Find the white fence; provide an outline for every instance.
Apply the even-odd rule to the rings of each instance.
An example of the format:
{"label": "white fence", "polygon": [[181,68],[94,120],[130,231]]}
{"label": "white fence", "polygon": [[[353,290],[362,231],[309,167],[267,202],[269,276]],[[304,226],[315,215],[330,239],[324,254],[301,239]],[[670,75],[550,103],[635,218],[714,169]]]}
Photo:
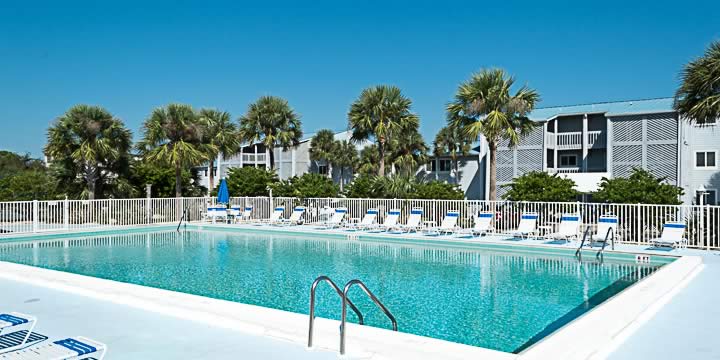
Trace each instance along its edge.
{"label": "white fence", "polygon": [[[599,215],[614,214],[619,216],[618,242],[634,244],[647,244],[649,240],[660,236],[665,221],[684,221],[687,225],[686,235],[689,247],[707,249],[720,249],[720,206],[708,206],[570,203],[523,202],[460,200],[411,200],[399,199],[300,198],[233,197],[230,205],[240,206],[253,205],[253,218],[267,218],[274,206],[284,205],[287,218],[295,205],[307,206],[306,223],[319,223],[326,219],[324,209],[344,206],[348,208],[348,217],[360,219],[369,208],[380,209],[379,221],[383,221],[386,211],[396,208],[402,211],[401,222],[405,221],[412,207],[421,207],[424,211],[424,220],[439,224],[448,210],[460,210],[459,226],[470,227],[473,212],[483,210],[495,211],[497,215],[496,228],[498,232],[506,232],[516,228],[522,212],[533,211],[539,213],[539,225],[556,228],[562,213],[577,213],[581,215],[584,227],[596,225]],[[0,235],[21,234],[26,233],[158,224],[177,224],[186,209],[188,221],[202,221],[205,217],[207,206],[214,205],[214,198],[164,198],[160,199],[128,199],[0,202]]]}

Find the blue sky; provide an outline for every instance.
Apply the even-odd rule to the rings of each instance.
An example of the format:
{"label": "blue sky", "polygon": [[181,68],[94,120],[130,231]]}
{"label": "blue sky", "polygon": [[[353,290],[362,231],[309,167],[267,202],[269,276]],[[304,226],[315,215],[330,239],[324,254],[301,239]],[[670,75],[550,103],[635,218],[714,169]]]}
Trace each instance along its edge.
{"label": "blue sky", "polygon": [[363,88],[377,84],[396,84],[414,101],[414,111],[421,116],[421,129],[428,143],[444,122],[444,108],[460,82],[482,67],[502,67],[541,93],[543,106],[671,96],[678,82],[678,73],[684,63],[701,54],[710,41],[720,38],[720,26],[701,15],[718,10],[717,4],[709,1],[671,2],[643,2],[607,1],[584,4],[573,2],[499,1],[305,1],[242,2],[238,1],[0,1],[0,148],[40,155],[49,123],[75,103],[100,104],[119,116],[138,137],[142,122],[154,107],[173,102],[224,109],[238,117],[255,98],[267,94],[285,97],[301,116],[306,134],[321,128],[345,130],[347,109]]}

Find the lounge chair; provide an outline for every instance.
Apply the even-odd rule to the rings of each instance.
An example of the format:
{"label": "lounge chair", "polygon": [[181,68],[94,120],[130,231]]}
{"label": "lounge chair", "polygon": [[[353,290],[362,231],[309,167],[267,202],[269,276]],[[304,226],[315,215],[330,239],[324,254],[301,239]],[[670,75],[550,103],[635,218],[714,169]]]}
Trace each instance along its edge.
{"label": "lounge chair", "polygon": [[237,222],[239,219],[242,213],[241,208],[240,206],[231,206],[227,211],[227,215],[229,219],[231,218],[233,222]]}
{"label": "lounge chair", "polygon": [[419,207],[415,207],[411,209],[410,215],[408,218],[406,224],[399,224],[394,228],[402,232],[408,232],[415,231],[415,232],[420,231],[423,212],[423,208]]}
{"label": "lounge chair", "polygon": [[226,220],[228,216],[227,208],[226,207],[218,206],[209,206],[207,209],[207,216],[208,220],[214,223],[219,219]]}
{"label": "lounge chair", "polygon": [[340,227],[342,226],[345,216],[347,212],[347,207],[339,207],[334,210],[333,214],[324,226],[323,229],[330,229]]}
{"label": "lounge chair", "polygon": [[303,223],[304,222],[303,218],[304,212],[305,214],[306,208],[303,206],[296,206],[293,211],[291,215],[288,219],[283,219],[279,220],[278,225],[299,225]]}
{"label": "lounge chair", "polygon": [[378,213],[378,208],[369,208],[366,213],[362,219],[359,223],[353,223],[348,225],[348,228],[360,231],[361,230],[365,230],[374,228]]}
{"label": "lounge chair", "polygon": [[472,236],[480,236],[494,231],[494,219],[495,217],[493,211],[480,211],[473,214],[473,227],[468,229],[461,229],[459,233],[466,233]]}
{"label": "lounge chair", "polygon": [[36,317],[15,312],[10,313],[4,313],[0,314],[0,354],[16,350],[47,339],[46,337],[32,333],[37,321]]}
{"label": "lounge chair", "polygon": [[6,353],[0,355],[0,359],[44,360],[63,360],[92,359],[103,360],[107,348],[105,344],[83,337],[75,337],[54,341],[47,341],[18,350]]}
{"label": "lounge chair", "polygon": [[251,205],[246,205],[241,215],[240,220],[243,221],[247,221],[249,222],[252,218],[252,212],[254,207]]}
{"label": "lounge chair", "polygon": [[397,227],[399,218],[401,214],[400,209],[390,209],[386,214],[383,224],[378,224],[374,228],[380,229],[382,231],[388,231]]}
{"label": "lounge chair", "polygon": [[537,232],[537,227],[538,213],[534,212],[523,212],[521,216],[520,222],[517,229],[509,233],[516,237],[524,238],[528,238]]}
{"label": "lounge chair", "polygon": [[261,222],[259,223],[275,224],[279,223],[282,221],[285,208],[284,206],[276,206],[268,219],[264,219],[258,220]]}
{"label": "lounge chair", "polygon": [[577,239],[580,229],[581,222],[581,218],[579,214],[564,213],[566,214],[562,214],[560,223],[557,232],[545,235],[546,238],[553,239],[561,239],[565,240],[569,242],[571,238]]}
{"label": "lounge chair", "polygon": [[619,221],[617,215],[601,215],[598,221],[597,228],[597,232],[591,238],[590,247],[595,242],[599,242],[603,243],[608,240],[612,239],[612,241],[615,241],[615,236],[617,229]]}
{"label": "lounge chair", "polygon": [[445,234],[451,234],[457,232],[458,228],[457,222],[460,214],[458,210],[449,210],[446,214],[441,223],[440,226],[429,228],[424,231],[428,234],[434,234],[438,235]]}
{"label": "lounge chair", "polygon": [[684,222],[678,222],[675,221],[671,222],[666,222],[663,226],[663,230],[660,238],[653,239],[650,241],[652,245],[656,247],[667,246],[674,248],[680,246],[687,245],[687,239],[684,238],[684,234],[686,229],[686,226]]}

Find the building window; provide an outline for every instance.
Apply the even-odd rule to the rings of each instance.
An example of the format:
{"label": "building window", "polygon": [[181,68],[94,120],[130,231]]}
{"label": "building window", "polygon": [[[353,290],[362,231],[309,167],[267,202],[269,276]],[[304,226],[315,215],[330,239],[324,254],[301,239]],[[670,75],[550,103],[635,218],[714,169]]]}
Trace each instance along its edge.
{"label": "building window", "polygon": [[452,168],[451,160],[447,159],[440,159],[442,160],[438,160],[439,164],[439,171],[442,172],[449,172],[453,169]]}
{"label": "building window", "polygon": [[696,165],[695,163],[696,168],[716,168],[716,151],[707,151],[705,152],[695,152],[696,158]]}
{"label": "building window", "polygon": [[699,127],[716,125],[718,123],[718,119],[710,119],[703,121],[699,121],[695,122],[695,125]]}
{"label": "building window", "polygon": [[[713,189],[707,189],[704,194],[703,204],[706,205],[717,205],[717,190]],[[696,191],[695,202],[696,206],[700,204],[700,199],[701,193],[700,191]]]}
{"label": "building window", "polygon": [[323,175],[327,175],[328,173],[328,166],[326,165],[319,165],[318,168],[318,173]]}
{"label": "building window", "polygon": [[562,167],[577,167],[577,155],[573,154],[569,154],[564,155],[559,155],[559,160],[561,168]]}
{"label": "building window", "polygon": [[434,172],[437,171],[436,165],[436,161],[433,159],[434,160],[430,160],[426,165],[426,171],[430,172]]}

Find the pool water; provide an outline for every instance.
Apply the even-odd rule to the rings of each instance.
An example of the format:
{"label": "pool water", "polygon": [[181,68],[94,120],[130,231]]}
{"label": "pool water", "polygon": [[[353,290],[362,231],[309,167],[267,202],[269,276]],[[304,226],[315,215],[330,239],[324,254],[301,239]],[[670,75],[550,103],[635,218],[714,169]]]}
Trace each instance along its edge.
{"label": "pool water", "polygon": [[[659,268],[661,263],[637,264],[633,261],[577,259],[573,256],[523,251],[505,251],[496,248],[439,246],[418,242],[392,242],[376,239],[349,240],[342,236],[296,235],[255,231],[223,231],[189,230],[181,234],[169,229],[145,232],[129,232],[81,237],[77,235],[48,241],[34,247],[0,242],[0,260],[193,294],[307,314],[310,284],[320,275],[328,275],[341,286],[350,279],[361,279],[396,316],[400,331],[507,352],[521,351]],[[390,321],[355,287],[349,296],[362,311],[368,325],[390,329]],[[317,290],[317,316],[340,319],[340,298],[323,283]],[[356,321],[355,314],[348,310],[349,321]]]}

